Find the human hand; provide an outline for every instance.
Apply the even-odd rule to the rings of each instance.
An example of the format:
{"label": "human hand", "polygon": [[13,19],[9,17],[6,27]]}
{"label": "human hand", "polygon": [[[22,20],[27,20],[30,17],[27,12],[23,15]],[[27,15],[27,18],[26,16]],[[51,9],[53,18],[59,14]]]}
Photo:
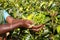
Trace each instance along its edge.
{"label": "human hand", "polygon": [[33,21],[24,19],[18,19],[20,20],[15,20],[15,22],[20,22],[21,23],[21,27],[28,28],[31,30],[36,31],[36,32],[43,28],[44,26],[44,24],[37,25],[35,26]]}
{"label": "human hand", "polygon": [[41,31],[39,30],[43,29],[44,25],[45,26],[44,24],[40,24],[40,25],[33,26],[30,30],[32,30],[36,32]]}
{"label": "human hand", "polygon": [[33,28],[29,26],[33,24],[33,21],[24,19],[20,19],[20,21],[18,22],[22,23],[21,26],[25,28]]}

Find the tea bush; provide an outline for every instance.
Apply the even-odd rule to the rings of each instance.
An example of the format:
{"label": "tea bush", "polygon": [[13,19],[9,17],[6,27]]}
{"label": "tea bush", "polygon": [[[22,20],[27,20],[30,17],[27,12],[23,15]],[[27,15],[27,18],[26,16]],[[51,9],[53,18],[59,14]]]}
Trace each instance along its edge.
{"label": "tea bush", "polygon": [[25,29],[21,28],[18,28],[10,32],[10,36],[9,34],[8,38],[9,36],[8,40],[10,37],[14,40],[16,39],[17,40],[60,40],[60,28],[59,30],[60,26],[60,0],[0,0],[0,9],[4,9],[8,11],[9,14],[13,17],[17,19],[26,19],[34,21],[36,23],[33,25],[44,24],[45,24],[45,26],[41,31],[37,32],[32,32],[31,30],[27,29],[23,28]]}

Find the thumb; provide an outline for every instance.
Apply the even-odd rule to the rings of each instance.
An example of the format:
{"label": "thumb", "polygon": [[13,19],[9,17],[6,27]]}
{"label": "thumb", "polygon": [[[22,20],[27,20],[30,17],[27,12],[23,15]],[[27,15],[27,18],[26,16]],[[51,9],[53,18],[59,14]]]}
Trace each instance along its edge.
{"label": "thumb", "polygon": [[34,26],[33,25],[32,29],[37,29],[45,26],[42,24]]}

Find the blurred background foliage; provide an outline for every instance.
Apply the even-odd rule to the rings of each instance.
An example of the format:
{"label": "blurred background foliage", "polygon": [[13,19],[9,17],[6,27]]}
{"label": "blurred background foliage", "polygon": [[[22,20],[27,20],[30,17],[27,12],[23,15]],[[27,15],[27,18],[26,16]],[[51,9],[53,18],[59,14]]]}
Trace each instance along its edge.
{"label": "blurred background foliage", "polygon": [[9,34],[8,39],[9,40],[9,38],[12,38],[14,40],[60,40],[60,0],[0,0],[0,9],[4,9],[7,10],[8,13],[13,17],[17,19],[25,19],[32,20],[36,23],[33,25],[44,24],[45,24],[45,27],[41,30],[38,32],[32,32],[31,30],[27,29],[23,28],[25,29],[21,28],[18,28],[10,32],[10,36]]}

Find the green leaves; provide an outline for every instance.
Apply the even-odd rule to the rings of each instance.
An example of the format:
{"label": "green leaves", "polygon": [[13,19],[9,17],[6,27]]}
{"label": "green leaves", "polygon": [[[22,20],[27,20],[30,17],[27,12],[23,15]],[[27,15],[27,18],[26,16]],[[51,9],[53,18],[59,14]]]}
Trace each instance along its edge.
{"label": "green leaves", "polygon": [[[55,36],[57,34],[59,35],[59,31],[60,31],[59,26],[58,25],[60,25],[60,0],[0,0],[0,9],[4,9],[7,10],[9,14],[12,15],[12,17],[16,18],[16,19],[28,19],[28,20],[31,20],[34,21],[35,23],[33,24],[38,25],[38,24],[45,24],[45,26],[44,29],[41,30],[41,31],[37,32],[37,35],[36,32],[32,32],[32,34],[31,34],[31,31],[29,29],[28,30],[26,29],[26,30],[23,30],[25,28],[21,29],[19,28],[19,30],[17,30],[18,28],[11,32],[11,36],[12,36],[12,38],[16,38],[17,37],[17,39],[16,40],[20,39],[19,40],[50,40],[50,38],[52,38],[52,36],[49,35],[53,34],[53,40],[55,40],[55,38],[57,38],[57,40],[59,40],[59,38],[57,38],[57,36]],[[44,33],[48,29],[49,32],[46,32],[46,34]],[[46,29],[46,27],[49,27]],[[23,34],[25,34],[24,36]],[[46,35],[47,37],[45,37]],[[56,32],[56,31],[58,31]],[[28,36],[28,35],[30,35]],[[33,36],[33,35],[35,35]],[[0,18],[1,19],[1,18]],[[57,29],[57,30],[56,29]],[[55,31],[56,30],[56,31]],[[57,33],[58,32],[58,33]]]}
{"label": "green leaves", "polygon": [[25,34],[27,35],[23,36],[22,40],[34,40],[31,34]]}
{"label": "green leaves", "polygon": [[44,24],[45,20],[45,15],[42,13],[36,13],[33,18],[32,20],[37,24]]}
{"label": "green leaves", "polygon": [[46,17],[43,13],[39,12],[41,13],[33,13],[28,15],[27,17],[23,15],[22,16],[23,19],[26,19],[34,21],[36,25],[39,24],[44,24],[46,22],[44,21],[48,21],[44,19],[46,19]]}
{"label": "green leaves", "polygon": [[58,25],[57,27],[57,31],[60,35],[60,25]]}

